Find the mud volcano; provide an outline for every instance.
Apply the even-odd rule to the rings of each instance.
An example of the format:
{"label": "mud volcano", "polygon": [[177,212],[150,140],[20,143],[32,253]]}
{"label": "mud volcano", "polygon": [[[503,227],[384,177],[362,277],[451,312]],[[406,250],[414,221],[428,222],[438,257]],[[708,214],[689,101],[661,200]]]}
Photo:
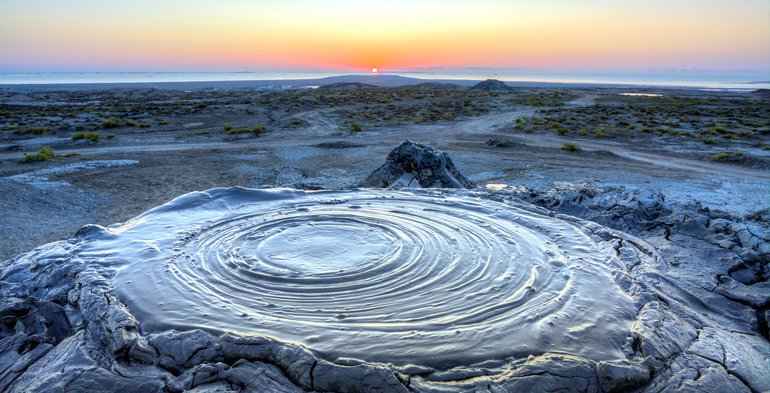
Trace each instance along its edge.
{"label": "mud volcano", "polygon": [[443,193],[382,191],[306,192],[284,190],[264,191],[233,188],[186,195],[107,232],[80,246],[79,255],[98,259],[105,269],[114,270],[114,282],[120,296],[146,332],[200,328],[214,331],[264,335],[298,343],[330,356],[346,356],[372,361],[428,365],[459,364],[531,353],[564,352],[596,360],[626,358],[630,326],[635,317],[633,302],[613,280],[614,249],[606,244],[599,244],[575,224],[539,213],[521,203],[506,203],[477,198],[466,192]]}
{"label": "mud volcano", "polygon": [[48,244],[3,263],[0,281],[0,391],[232,392],[371,392],[562,391],[568,392],[667,391],[761,392],[770,389],[770,348],[767,344],[768,295],[765,265],[769,235],[753,221],[702,210],[699,206],[669,205],[660,197],[618,190],[559,189],[543,192],[514,188],[496,192],[442,189],[401,191],[391,190],[308,191],[229,188],[187,194],[120,225],[83,227],[73,239]]}

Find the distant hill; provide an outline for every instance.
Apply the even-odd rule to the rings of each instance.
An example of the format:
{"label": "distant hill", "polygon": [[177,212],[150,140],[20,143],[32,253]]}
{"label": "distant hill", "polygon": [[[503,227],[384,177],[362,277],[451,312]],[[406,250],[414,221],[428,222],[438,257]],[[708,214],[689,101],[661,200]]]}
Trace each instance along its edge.
{"label": "distant hill", "polygon": [[447,83],[429,82],[425,82],[420,84],[405,86],[406,87],[421,90],[447,89],[453,90],[454,89],[464,89],[465,87],[459,85],[454,83]]}
{"label": "distant hill", "polygon": [[494,79],[488,79],[484,81],[477,84],[471,88],[471,90],[484,91],[490,92],[495,91],[508,91],[512,89],[501,81]]}
{"label": "distant hill", "polygon": [[421,79],[406,77],[395,75],[385,75],[380,74],[376,75],[345,75],[328,77],[315,80],[318,85],[323,86],[339,84],[362,84],[381,87],[393,87],[411,85],[415,85],[425,83],[425,80]]}
{"label": "distant hill", "polygon": [[369,84],[357,82],[338,82],[336,83],[321,85],[318,89],[341,90],[353,90],[373,88],[377,88],[381,87]]}

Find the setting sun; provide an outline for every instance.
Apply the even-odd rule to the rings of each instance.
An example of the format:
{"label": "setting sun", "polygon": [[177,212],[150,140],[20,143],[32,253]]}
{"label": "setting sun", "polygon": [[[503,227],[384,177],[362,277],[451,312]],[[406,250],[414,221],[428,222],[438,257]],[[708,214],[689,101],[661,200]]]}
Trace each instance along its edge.
{"label": "setting sun", "polygon": [[371,72],[375,74],[379,72],[378,68],[374,67],[376,68],[372,68],[371,71]]}

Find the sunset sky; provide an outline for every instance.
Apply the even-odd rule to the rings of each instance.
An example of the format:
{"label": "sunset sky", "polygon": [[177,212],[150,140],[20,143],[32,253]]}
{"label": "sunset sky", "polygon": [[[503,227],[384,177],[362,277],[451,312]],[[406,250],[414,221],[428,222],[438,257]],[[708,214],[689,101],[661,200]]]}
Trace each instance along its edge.
{"label": "sunset sky", "polygon": [[207,1],[199,0],[70,0],[0,0],[0,71],[234,71],[268,69],[319,69],[366,70],[376,66],[384,71],[417,67],[498,67],[549,70],[632,71],[665,68],[688,68],[716,70],[766,70],[770,75],[770,0],[643,0],[635,1],[593,0],[589,1],[559,0],[392,1],[232,0]]}

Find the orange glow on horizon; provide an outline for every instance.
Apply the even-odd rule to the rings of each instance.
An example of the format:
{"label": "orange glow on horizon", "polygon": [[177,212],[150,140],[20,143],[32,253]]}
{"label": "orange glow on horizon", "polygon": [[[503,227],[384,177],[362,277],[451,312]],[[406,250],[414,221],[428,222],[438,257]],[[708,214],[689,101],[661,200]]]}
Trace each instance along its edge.
{"label": "orange glow on horizon", "polygon": [[173,0],[159,4],[145,0],[123,3],[103,2],[80,6],[42,0],[4,3],[0,15],[0,69],[35,67],[74,69],[81,67],[137,69],[214,69],[245,70],[268,67],[364,70],[387,69],[434,67],[490,67],[616,69],[677,68],[770,69],[770,24],[766,21],[770,6],[766,0],[745,0],[738,2],[681,0],[676,2],[651,0],[617,3],[599,0],[576,3],[560,1],[524,2],[481,0],[474,2],[426,0],[384,2],[331,0],[323,2],[296,0],[290,2],[233,0],[226,7]]}

